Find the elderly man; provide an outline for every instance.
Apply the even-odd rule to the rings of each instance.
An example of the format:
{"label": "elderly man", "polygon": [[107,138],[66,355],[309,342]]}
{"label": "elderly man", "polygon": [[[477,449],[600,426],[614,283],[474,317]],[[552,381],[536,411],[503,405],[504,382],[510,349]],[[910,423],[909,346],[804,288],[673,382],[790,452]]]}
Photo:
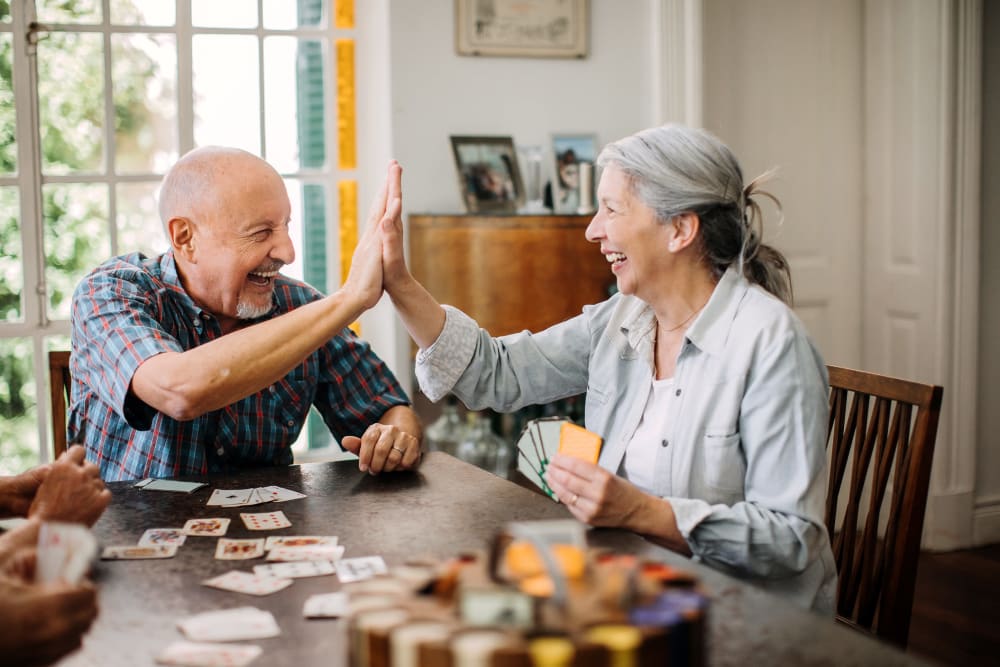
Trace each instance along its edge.
{"label": "elderly man", "polygon": [[73,296],[71,372],[74,378],[68,436],[82,440],[105,480],[189,475],[292,462],[291,446],[301,430],[311,405],[315,405],[342,447],[358,454],[360,470],[372,473],[413,468],[420,460],[421,426],[402,389],[381,360],[346,327],[381,296],[381,269],[377,255],[362,249],[381,240],[369,231],[381,220],[401,215],[400,166],[390,163],[386,185],[374,203],[350,273],[342,288],[327,296],[278,272],[295,258],[289,233],[290,203],[282,178],[266,162],[241,150],[207,146],[184,155],[165,177],[160,194],[160,215],[172,248],[164,254],[150,259],[138,253],[117,257],[101,265],[81,282]]}
{"label": "elderly man", "polygon": [[39,528],[42,521],[76,522],[91,525],[98,519],[111,500],[111,494],[99,477],[97,465],[84,462],[84,449],[74,445],[54,463],[37,467],[18,475],[0,478],[0,517],[27,516],[29,522],[0,536],[0,655],[6,665],[44,665],[52,663],[80,646],[82,637],[96,617],[98,612],[96,590],[89,582],[74,584],[63,582],[40,584],[33,581]]}

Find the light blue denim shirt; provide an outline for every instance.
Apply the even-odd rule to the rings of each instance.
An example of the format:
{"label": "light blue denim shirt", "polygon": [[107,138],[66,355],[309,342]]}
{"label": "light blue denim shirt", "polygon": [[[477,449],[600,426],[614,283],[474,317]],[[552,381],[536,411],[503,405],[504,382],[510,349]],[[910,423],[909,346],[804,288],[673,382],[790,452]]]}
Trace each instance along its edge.
{"label": "light blue denim shirt", "polygon": [[[782,302],[729,269],[719,281],[710,300],[689,329],[676,363],[673,409],[656,458],[654,494],[672,503],[678,525],[696,560],[748,579],[805,607],[832,615],[836,588],[836,568],[823,520],[827,475],[828,382],[825,364],[795,314]],[[536,334],[524,332],[494,339],[459,310],[446,306],[446,324],[438,340],[417,355],[416,376],[423,392],[434,401],[451,391],[471,409],[491,408],[503,412],[586,392],[586,427],[605,438],[599,465],[618,474],[627,447],[640,422],[653,376],[654,313],[646,303],[635,297],[617,295],[602,303],[585,307],[581,315]]]}

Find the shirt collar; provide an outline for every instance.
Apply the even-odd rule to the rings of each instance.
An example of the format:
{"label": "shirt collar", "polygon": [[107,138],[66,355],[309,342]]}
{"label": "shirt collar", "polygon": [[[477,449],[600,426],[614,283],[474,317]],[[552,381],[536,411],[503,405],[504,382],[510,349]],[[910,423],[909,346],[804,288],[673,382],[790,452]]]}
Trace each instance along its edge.
{"label": "shirt collar", "polygon": [[192,319],[201,318],[207,312],[197,304],[185,290],[180,280],[174,256],[171,250],[154,259],[157,263],[161,282],[174,293],[181,307],[188,311]]}
{"label": "shirt collar", "polygon": [[749,289],[749,284],[731,265],[722,276],[705,307],[689,328],[686,336],[689,341],[705,352],[717,356],[722,354],[728,339],[740,304]]}
{"label": "shirt collar", "polygon": [[[720,355],[723,351],[739,306],[750,285],[740,276],[733,267],[729,267],[720,279],[706,305],[692,323],[686,333],[687,340],[709,354]],[[652,307],[640,299],[635,299],[635,304],[622,320],[621,331],[626,337],[630,346],[640,354],[644,347],[652,345],[656,322]]]}

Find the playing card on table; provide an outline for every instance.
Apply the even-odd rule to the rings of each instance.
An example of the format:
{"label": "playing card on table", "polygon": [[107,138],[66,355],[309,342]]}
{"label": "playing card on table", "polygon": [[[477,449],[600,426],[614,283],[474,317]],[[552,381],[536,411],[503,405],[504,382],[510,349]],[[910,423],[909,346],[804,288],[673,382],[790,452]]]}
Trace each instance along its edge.
{"label": "playing card on table", "polygon": [[170,645],[156,657],[156,661],[160,664],[182,667],[244,667],[262,654],[261,646],[242,644],[203,643],[179,641]]}
{"label": "playing card on table", "polygon": [[295,491],[278,486],[268,486],[264,487],[256,488],[257,496],[263,502],[283,502],[307,497],[306,495]]}
{"label": "playing card on table", "polygon": [[219,538],[214,558],[224,560],[240,560],[258,558],[264,554],[264,539],[239,539]]}
{"label": "playing card on table", "polygon": [[79,524],[51,522],[42,522],[38,536],[35,578],[39,583],[49,583],[60,580],[73,584],[77,584],[89,568],[97,549],[97,543],[90,530]]}
{"label": "playing card on table", "polygon": [[280,630],[273,615],[269,612],[252,607],[242,607],[225,610],[206,612],[187,617],[178,621],[177,626],[187,638],[193,641],[216,642],[275,637],[280,635]]}
{"label": "playing card on table", "polygon": [[190,493],[206,485],[205,483],[197,482],[188,482],[173,480],[168,480],[147,478],[133,485],[133,487],[145,490],[166,491],[175,492]]}
{"label": "playing card on table", "polygon": [[277,547],[292,547],[323,546],[336,547],[339,539],[335,536],[270,536],[266,538],[265,546],[265,550],[269,551]]}
{"label": "playing card on table", "polygon": [[254,595],[268,595],[288,587],[293,583],[292,579],[243,572],[234,570],[204,581],[201,584],[211,587]]}
{"label": "playing card on table", "polygon": [[174,543],[170,545],[142,546],[129,545],[121,546],[109,546],[104,548],[101,554],[101,560],[122,560],[145,559],[157,559],[170,558],[175,556],[178,548]]}
{"label": "playing card on table", "polygon": [[304,561],[284,562],[254,566],[254,573],[263,576],[283,578],[289,579],[329,575],[334,574],[336,569],[331,561],[321,560],[302,560]]}
{"label": "playing card on table", "polygon": [[341,583],[347,583],[364,580],[372,577],[378,574],[383,574],[387,572],[387,567],[381,556],[369,556],[346,559],[342,559],[337,562],[337,577]]}
{"label": "playing card on table", "polygon": [[247,528],[251,530],[270,530],[288,527],[292,525],[285,515],[282,511],[272,511],[274,512],[254,513],[241,513],[240,515]]}
{"label": "playing card on table", "polygon": [[267,561],[336,561],[342,558],[345,548],[341,545],[336,546],[278,546],[271,549],[267,555]]}
{"label": "playing card on table", "polygon": [[145,531],[137,544],[140,546],[175,545],[182,546],[186,538],[186,535],[182,528],[153,528]]}
{"label": "playing card on table", "polygon": [[184,535],[195,536],[222,536],[226,534],[230,520],[229,518],[204,518],[200,519],[191,519],[187,521],[183,529]]}
{"label": "playing card on table", "polygon": [[333,592],[335,593],[319,594],[310,596],[304,604],[303,615],[308,618],[334,618],[344,616],[348,611],[348,606],[349,600],[346,592]]}
{"label": "playing card on table", "polygon": [[231,489],[227,490],[219,489],[215,489],[207,502],[209,506],[216,505],[224,507],[235,507],[259,504],[256,498],[255,489],[251,488],[249,489]]}

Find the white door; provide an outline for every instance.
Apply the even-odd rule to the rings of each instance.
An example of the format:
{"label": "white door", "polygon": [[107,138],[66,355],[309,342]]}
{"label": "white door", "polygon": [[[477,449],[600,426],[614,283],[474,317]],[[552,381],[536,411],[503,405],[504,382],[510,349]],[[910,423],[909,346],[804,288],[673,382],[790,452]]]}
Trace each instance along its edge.
{"label": "white door", "polygon": [[745,182],[774,166],[780,171],[766,188],[782,201],[785,221],[779,227],[775,209],[765,207],[765,240],[784,252],[791,265],[796,310],[828,363],[858,368],[862,361],[860,292],[862,283],[863,142],[862,9],[859,2],[829,2],[825,0],[756,0],[752,2],[705,0],[703,7],[703,124],[733,148],[743,167]]}

